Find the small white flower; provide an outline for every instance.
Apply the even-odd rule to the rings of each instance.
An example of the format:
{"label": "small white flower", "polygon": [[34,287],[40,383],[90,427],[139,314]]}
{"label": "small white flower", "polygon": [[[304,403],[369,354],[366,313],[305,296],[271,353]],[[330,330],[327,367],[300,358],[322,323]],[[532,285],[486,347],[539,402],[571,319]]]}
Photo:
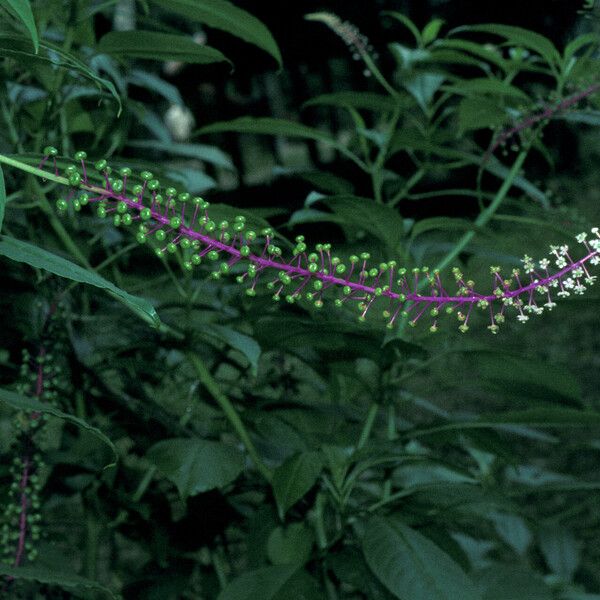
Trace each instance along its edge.
{"label": "small white flower", "polygon": [[570,277],[569,277],[564,280],[563,279],[563,284],[564,288],[569,289],[571,289],[575,287],[575,281]]}
{"label": "small white flower", "polygon": [[540,259],[539,264],[540,268],[545,269],[550,265],[550,261],[547,259],[545,258],[541,260]]}
{"label": "small white flower", "polygon": [[556,308],[556,303],[552,302],[553,301],[549,301],[544,304],[544,305],[548,310],[552,310],[555,306]]}
{"label": "small white flower", "polygon": [[565,290],[562,290],[556,293],[560,297],[565,298],[570,296],[570,292],[569,292]]}
{"label": "small white flower", "polygon": [[585,283],[590,286],[594,284],[597,278],[597,276],[593,275],[595,276],[589,276],[585,278]]}
{"label": "small white flower", "polygon": [[527,315],[519,314],[521,315],[517,315],[517,320],[523,323],[524,323],[529,320],[529,317]]}
{"label": "small white flower", "polygon": [[595,266],[599,264],[600,264],[600,256],[596,255],[590,259],[590,263]]}
{"label": "small white flower", "polygon": [[566,267],[567,263],[566,259],[565,258],[561,256],[555,261],[555,263],[557,267],[562,269],[562,268]]}
{"label": "small white flower", "polygon": [[599,228],[597,227],[593,227],[591,230],[592,233],[596,235],[600,234],[599,233]]}
{"label": "small white flower", "polygon": [[587,233],[583,232],[579,234],[575,238],[578,243],[583,243],[587,238]]}
{"label": "small white flower", "polygon": [[569,246],[567,245],[561,245],[559,249],[560,254],[563,256],[567,255],[569,248]]}
{"label": "small white flower", "polygon": [[579,295],[581,295],[585,292],[586,288],[585,286],[581,284],[577,284],[574,288],[574,292]]}

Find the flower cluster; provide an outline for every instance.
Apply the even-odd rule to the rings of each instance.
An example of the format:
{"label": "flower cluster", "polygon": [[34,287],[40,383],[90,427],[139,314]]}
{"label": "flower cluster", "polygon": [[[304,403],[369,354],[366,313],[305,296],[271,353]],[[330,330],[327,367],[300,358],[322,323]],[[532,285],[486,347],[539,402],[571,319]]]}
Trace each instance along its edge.
{"label": "flower cluster", "polygon": [[[423,267],[408,270],[392,260],[374,265],[368,252],[343,259],[332,253],[331,244],[323,243],[309,249],[303,236],[298,236],[290,256],[286,257],[271,227],[259,231],[249,228],[243,215],[217,222],[210,218],[208,201],[170,187],[163,188],[151,172],[143,171],[135,178],[128,167],[114,172],[103,159],[95,163],[94,168],[103,184],[91,183],[85,151],[74,155],[80,166],[68,165],[63,181],[71,186],[69,194],[57,201],[58,211],[79,210],[86,205],[94,205],[98,217],[111,218],[115,226],[136,226],[138,243],[153,243],[157,256],[176,255],[184,269],[190,270],[204,262],[213,263],[212,277],[217,279],[229,273],[236,274],[238,282],[246,285],[246,294],[254,296],[261,277],[268,278],[267,287],[276,301],[283,300],[292,303],[303,300],[321,309],[326,295],[332,296],[337,307],[356,306],[361,322],[378,305],[390,329],[402,318],[414,327],[425,315],[431,318],[430,331],[436,332],[441,314],[456,314],[461,332],[468,331],[473,308],[489,312],[489,330],[495,334],[510,312],[516,313],[517,321],[526,322],[531,314],[538,314],[555,306],[554,297],[561,298],[581,293],[596,280],[587,267],[599,263],[600,239],[598,228],[592,228],[590,240],[585,232],[576,237],[586,252],[583,257],[574,260],[567,246],[551,246],[550,259],[534,260],[525,255],[522,269],[516,268],[509,274],[501,274],[501,267],[491,267],[492,291],[486,294],[476,291],[474,281],[465,278],[458,268],[453,270],[457,290],[451,293],[443,286],[439,271]],[[53,157],[56,175],[56,149],[48,146],[42,165]]]}

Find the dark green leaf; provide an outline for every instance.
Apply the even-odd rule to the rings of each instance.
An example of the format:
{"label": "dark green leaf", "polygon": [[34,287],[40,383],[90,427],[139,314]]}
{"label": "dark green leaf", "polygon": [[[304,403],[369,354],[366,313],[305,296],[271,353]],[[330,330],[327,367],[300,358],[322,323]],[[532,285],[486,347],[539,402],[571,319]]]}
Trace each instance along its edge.
{"label": "dark green leaf", "polygon": [[344,91],[334,93],[324,94],[311,99],[304,103],[304,107],[323,105],[344,108],[364,109],[379,112],[391,112],[396,106],[398,101],[389,96],[371,92]]}
{"label": "dark green leaf", "polygon": [[451,33],[466,31],[473,32],[490,33],[504,38],[511,44],[524,47],[538,53],[551,67],[555,67],[559,65],[561,61],[561,56],[550,40],[545,37],[530,30],[514,26],[499,24],[484,24],[482,25],[469,25],[456,28]]}
{"label": "dark green leaf", "polygon": [[10,8],[15,13],[25,26],[29,32],[36,54],[39,52],[39,38],[35,22],[29,0],[0,0],[0,3]]}
{"label": "dark green leaf", "polygon": [[117,600],[118,596],[102,585],[89,579],[70,573],[64,573],[44,567],[27,566],[15,567],[0,563],[0,575],[8,576],[17,579],[28,581],[35,581],[41,583],[53,585],[68,589],[75,588],[81,588],[101,592],[105,595]]}
{"label": "dark green leaf", "polygon": [[307,562],[310,556],[311,550],[314,540],[313,533],[302,523],[293,523],[288,526],[279,526],[272,531],[267,542],[267,553],[271,562],[276,565],[284,565],[284,564],[301,566]]}
{"label": "dark green leaf", "polygon": [[559,576],[565,581],[571,581],[580,563],[581,544],[577,540],[571,530],[557,523],[552,523],[542,529],[539,534],[539,542],[542,553],[547,564],[554,573]]}
{"label": "dark green leaf", "polygon": [[330,134],[324,132],[318,129],[312,128],[296,122],[283,119],[279,119],[266,117],[257,118],[251,117],[241,117],[230,121],[224,121],[211,124],[200,129],[197,133],[200,135],[211,133],[231,132],[244,133],[273,135],[291,137],[298,137],[317,140],[335,144],[335,141]]}
{"label": "dark green leaf", "polygon": [[316,482],[322,468],[321,456],[316,452],[304,452],[291,457],[275,470],[272,485],[280,516],[282,520],[287,511],[311,489]]}
{"label": "dark green leaf", "polygon": [[225,0],[151,0],[156,4],[161,6],[167,11],[175,13],[192,22],[203,23],[211,27],[225,31],[268,52],[282,67],[282,58],[278,46],[267,27],[258,19],[246,11]]}
{"label": "dark green leaf", "polygon": [[463,96],[470,97],[477,95],[482,95],[498,97],[508,97],[522,101],[529,102],[530,100],[528,95],[518,88],[498,79],[486,78],[474,78],[463,80],[452,85],[443,86],[444,91]]}
{"label": "dark green leaf", "polygon": [[0,166],[0,233],[2,228],[7,200],[5,184],[4,180],[3,171]]}
{"label": "dark green leaf", "polygon": [[182,498],[195,495],[217,487],[223,487],[235,480],[244,467],[244,455],[234,447],[217,442],[200,439],[173,438],[159,442],[149,449],[146,456],[158,469],[161,473],[176,485]]}
{"label": "dark green leaf", "polygon": [[540,576],[524,567],[499,564],[494,565],[480,571],[473,576],[482,595],[482,600],[529,600],[550,600],[554,597],[551,590],[544,582]]}
{"label": "dark green leaf", "polygon": [[127,145],[134,148],[147,149],[162,152],[176,156],[181,156],[201,160],[229,170],[236,170],[230,157],[216,146],[209,145],[171,142],[158,142],[155,140],[132,140],[127,142]]}
{"label": "dark green leaf", "polygon": [[40,52],[36,54],[30,52],[29,40],[24,36],[5,33],[0,33],[0,56],[9,57],[20,63],[39,64],[47,68],[57,66],[70,72],[78,73],[84,77],[93,81],[101,88],[105,89],[117,100],[119,107],[119,115],[121,110],[121,100],[113,83],[108,80],[98,76],[92,69],[73,54],[66,52],[58,46],[44,41],[40,42]]}
{"label": "dark green leaf", "polygon": [[25,263],[37,268],[48,271],[58,276],[97,287],[106,291],[147,322],[156,327],[160,326],[160,320],[153,306],[146,300],[129,294],[103,278],[96,273],[73,263],[59,256],[50,253],[38,247],[16,239],[1,235],[0,242],[0,255],[15,261]]}
{"label": "dark green leaf", "polygon": [[38,412],[44,414],[48,414],[69,422],[89,432],[108,446],[111,450],[114,456],[114,462],[104,467],[107,468],[115,465],[118,459],[117,449],[109,438],[96,428],[90,425],[81,419],[63,412],[51,405],[43,403],[36,399],[20,395],[5,389],[0,388],[0,401],[8,405],[17,410],[29,412]]}
{"label": "dark green leaf", "polygon": [[422,32],[422,36],[423,44],[427,45],[434,41],[438,36],[441,29],[445,22],[443,19],[436,18],[431,20],[424,28]]}
{"label": "dark green leaf", "polygon": [[315,580],[304,571],[298,569],[298,565],[278,565],[262,568],[241,574],[224,588],[216,600],[323,600],[323,595]]}
{"label": "dark green leaf", "polygon": [[256,375],[258,367],[258,363],[261,353],[261,346],[251,337],[241,333],[231,328],[214,324],[207,324],[202,331],[208,334],[213,335],[230,346],[243,354],[247,359],[250,364],[251,372]]}
{"label": "dark green leaf", "polygon": [[198,64],[209,64],[219,62],[230,62],[221,52],[213,48],[195,43],[190,37],[149,31],[135,30],[137,31],[114,31],[104,35],[98,44],[97,51],[122,58],[137,58],[162,61],[169,60]]}
{"label": "dark green leaf", "polygon": [[368,565],[383,584],[400,600],[482,600],[473,583],[457,564],[444,552],[430,540],[417,531],[398,521],[378,517],[374,517],[368,522],[363,542],[363,551]]}
{"label": "dark green leaf", "polygon": [[351,226],[358,231],[363,230],[368,232],[387,246],[388,252],[393,253],[397,252],[404,234],[403,220],[399,213],[394,209],[384,205],[374,203],[371,199],[348,195],[324,197],[320,201],[330,207],[341,223]]}

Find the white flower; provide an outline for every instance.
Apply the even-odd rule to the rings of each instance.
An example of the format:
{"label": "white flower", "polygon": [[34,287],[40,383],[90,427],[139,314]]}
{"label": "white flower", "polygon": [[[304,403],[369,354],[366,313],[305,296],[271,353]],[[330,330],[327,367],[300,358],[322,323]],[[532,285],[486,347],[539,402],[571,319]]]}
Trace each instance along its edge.
{"label": "white flower", "polygon": [[567,263],[566,259],[565,258],[561,256],[555,261],[555,263],[557,267],[562,269],[562,268],[566,267]]}
{"label": "white flower", "polygon": [[590,286],[594,284],[597,278],[597,276],[593,275],[595,276],[589,276],[585,278],[585,283]]}
{"label": "white flower", "polygon": [[581,284],[577,284],[574,288],[574,292],[579,295],[581,295],[585,292],[586,288],[585,286]]}
{"label": "white flower", "polygon": [[575,288],[574,287],[575,285],[575,281],[570,277],[569,277],[564,280],[563,279],[563,284],[564,288],[569,289]]}
{"label": "white flower", "polygon": [[529,317],[527,315],[521,314],[519,315],[517,315],[517,320],[523,323],[524,323],[529,320]]}
{"label": "white flower", "polygon": [[567,255],[569,248],[569,246],[567,245],[561,245],[559,249],[560,254],[563,256]]}
{"label": "white flower", "polygon": [[540,259],[539,264],[540,268],[545,269],[550,265],[550,261],[547,259],[545,258],[541,260]]}
{"label": "white flower", "polygon": [[547,310],[552,310],[555,306],[556,308],[556,303],[552,302],[553,301],[549,301],[544,304],[544,306],[549,309]]}
{"label": "white flower", "polygon": [[561,297],[565,298],[570,296],[570,292],[564,290],[560,290],[562,291],[557,292],[557,294],[560,298]]}
{"label": "white flower", "polygon": [[587,238],[587,233],[583,232],[579,234],[575,238],[578,243],[583,243]]}

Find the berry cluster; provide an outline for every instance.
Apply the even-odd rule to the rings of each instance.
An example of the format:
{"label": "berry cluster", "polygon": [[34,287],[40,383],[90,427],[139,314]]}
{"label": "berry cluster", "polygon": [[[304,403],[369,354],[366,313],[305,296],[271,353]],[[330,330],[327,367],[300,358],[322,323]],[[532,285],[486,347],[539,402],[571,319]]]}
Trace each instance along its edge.
{"label": "berry cluster", "polygon": [[[489,330],[494,334],[512,310],[519,321],[526,322],[530,316],[554,307],[553,293],[558,297],[581,293],[597,279],[587,269],[599,262],[600,238],[597,228],[592,229],[592,237],[582,233],[576,240],[584,247],[584,256],[578,259],[572,258],[567,246],[551,247],[552,263],[547,259],[536,262],[525,256],[522,268],[503,275],[498,267],[491,267],[491,293],[476,292],[474,282],[465,278],[458,268],[453,270],[457,290],[449,293],[443,285],[438,271],[423,267],[408,270],[393,260],[372,265],[368,252],[351,256],[345,261],[332,253],[331,244],[323,243],[309,249],[302,236],[298,236],[290,255],[286,259],[271,227],[256,231],[247,227],[245,216],[236,216],[233,221],[214,221],[210,218],[208,201],[170,187],[164,188],[151,172],[143,171],[136,178],[128,167],[114,172],[104,159],[93,165],[101,185],[92,183],[86,152],[77,152],[75,158],[78,163],[67,166],[62,180],[70,186],[69,193],[55,203],[59,212],[78,211],[85,205],[95,206],[97,215],[102,218],[110,217],[115,226],[136,226],[136,239],[141,243],[153,242],[157,256],[176,255],[184,269],[190,270],[205,261],[214,265],[211,276],[216,279],[230,273],[237,273],[237,281],[247,285],[246,294],[254,296],[260,276],[271,277],[267,284],[276,301],[283,299],[291,304],[304,299],[317,308],[322,307],[326,293],[332,293],[335,306],[357,306],[361,322],[374,307],[384,305],[381,313],[391,329],[401,317],[414,326],[426,315],[432,317],[431,332],[437,331],[439,316],[444,313],[455,314],[460,323],[459,331],[467,332],[473,308],[489,311]],[[56,165],[57,149],[47,146],[41,167],[53,158],[55,174],[59,175]]]}
{"label": "berry cluster", "polygon": [[[48,419],[49,415],[35,412],[16,412],[13,425],[18,434],[12,451],[14,456],[10,469],[11,482],[1,519],[0,536],[1,561],[14,567],[22,565],[25,559],[32,561],[37,557],[35,542],[40,539],[41,532],[40,493],[42,483],[40,474],[46,466],[38,447],[44,433],[44,426]],[[61,349],[61,337],[57,330],[59,318],[54,305],[46,318],[42,328],[42,337],[35,345],[37,349],[34,355],[28,350],[23,348],[19,382],[17,389],[19,394],[36,398],[46,404],[58,405],[59,391],[64,385],[61,367],[54,354]]]}

